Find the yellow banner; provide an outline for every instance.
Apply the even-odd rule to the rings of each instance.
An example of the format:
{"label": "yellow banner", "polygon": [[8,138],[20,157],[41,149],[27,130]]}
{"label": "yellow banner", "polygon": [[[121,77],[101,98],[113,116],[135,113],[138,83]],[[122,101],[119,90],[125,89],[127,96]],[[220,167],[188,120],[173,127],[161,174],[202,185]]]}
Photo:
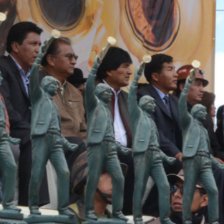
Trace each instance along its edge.
{"label": "yellow banner", "polygon": [[[49,38],[52,29],[57,29],[61,31],[63,35],[71,38],[75,52],[79,57],[77,64],[84,72],[86,77],[97,53],[105,46],[107,37],[112,36],[117,39],[117,46],[121,47],[130,52],[134,63],[134,67],[138,65],[143,55],[146,54],[164,53],[173,56],[175,64],[177,68],[184,64],[191,63],[195,58],[201,62],[201,68],[206,71],[205,76],[210,82],[209,88],[213,91],[214,77],[214,51],[215,19],[215,0],[209,0],[119,0],[46,0],[36,0],[8,1],[0,1],[0,8],[3,2],[9,2],[17,7],[17,21],[32,21],[36,23],[44,30],[43,39]],[[0,24],[0,32],[2,30],[1,26],[4,24]],[[7,24],[10,26],[12,22]],[[6,28],[3,32],[7,32]]]}

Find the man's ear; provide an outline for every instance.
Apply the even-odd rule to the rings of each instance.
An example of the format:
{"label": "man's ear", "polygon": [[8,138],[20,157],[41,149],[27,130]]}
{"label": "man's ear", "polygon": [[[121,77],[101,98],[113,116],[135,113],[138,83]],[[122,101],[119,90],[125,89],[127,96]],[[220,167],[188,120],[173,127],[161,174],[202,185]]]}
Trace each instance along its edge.
{"label": "man's ear", "polygon": [[201,208],[207,206],[208,204],[208,196],[209,195],[205,194],[201,196],[201,203],[200,204]]}
{"label": "man's ear", "polygon": [[55,58],[51,55],[49,53],[46,57],[47,64],[51,66],[55,66]]}
{"label": "man's ear", "polygon": [[18,53],[19,51],[19,43],[18,43],[14,41],[14,42],[11,43],[12,52]]}
{"label": "man's ear", "polygon": [[151,74],[151,81],[156,82],[158,82],[159,78],[159,74],[155,72]]}
{"label": "man's ear", "polygon": [[179,88],[181,92],[182,92],[182,91],[184,88],[185,83],[181,82],[179,85]]}

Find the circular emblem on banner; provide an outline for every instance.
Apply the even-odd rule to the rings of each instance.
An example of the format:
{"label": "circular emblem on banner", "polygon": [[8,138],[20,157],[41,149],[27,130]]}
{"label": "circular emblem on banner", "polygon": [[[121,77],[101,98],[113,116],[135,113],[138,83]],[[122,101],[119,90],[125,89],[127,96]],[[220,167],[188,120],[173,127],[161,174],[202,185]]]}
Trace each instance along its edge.
{"label": "circular emblem on banner", "polygon": [[177,0],[125,0],[125,10],[131,31],[138,41],[142,42],[142,44],[147,50],[154,51],[161,51],[166,49],[172,44],[176,37],[179,29],[180,21],[180,12]]}

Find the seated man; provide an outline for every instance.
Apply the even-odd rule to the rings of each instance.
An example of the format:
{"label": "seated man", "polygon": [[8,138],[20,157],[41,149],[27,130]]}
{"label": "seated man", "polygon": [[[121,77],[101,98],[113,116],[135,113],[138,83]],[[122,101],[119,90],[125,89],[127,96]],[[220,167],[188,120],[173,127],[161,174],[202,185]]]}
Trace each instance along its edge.
{"label": "seated man", "polygon": [[[183,197],[183,193],[184,177],[183,170],[182,170],[177,174],[169,174],[168,176],[168,180],[170,184],[171,188],[171,220],[175,223],[182,223],[182,215]],[[200,182],[198,182],[196,186],[192,202],[191,210],[192,212],[192,223],[205,223],[206,207],[208,204],[208,197],[205,190]]]}

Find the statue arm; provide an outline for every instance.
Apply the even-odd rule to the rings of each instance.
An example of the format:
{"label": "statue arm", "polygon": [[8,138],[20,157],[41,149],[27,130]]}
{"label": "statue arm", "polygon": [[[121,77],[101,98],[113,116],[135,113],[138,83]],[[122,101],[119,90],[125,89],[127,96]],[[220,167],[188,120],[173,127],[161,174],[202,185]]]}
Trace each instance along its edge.
{"label": "statue arm", "polygon": [[134,77],[133,81],[130,88],[128,98],[128,108],[130,115],[131,113],[131,118],[132,116],[137,117],[139,115],[140,111],[138,105],[137,98],[137,94],[138,82],[139,78],[140,78],[145,66],[144,65],[146,64],[142,63],[136,71]]}
{"label": "statue arm", "polygon": [[30,95],[31,103],[32,103],[38,99],[41,93],[39,86],[39,70],[41,62],[42,59],[45,53],[46,49],[46,44],[42,45],[39,51],[38,55],[33,64],[31,69],[30,76],[30,83],[29,87],[30,91]]}
{"label": "statue arm", "polygon": [[89,111],[96,106],[97,102],[97,97],[95,96],[96,80],[96,74],[98,69],[100,65],[100,61],[98,57],[98,55],[95,60],[89,75],[87,80],[86,85],[85,100],[86,110]]}
{"label": "statue arm", "polygon": [[187,77],[183,91],[181,93],[178,104],[179,114],[180,122],[182,127],[186,127],[189,124],[191,117],[190,113],[188,112],[187,103],[187,97],[189,89],[193,82],[194,82],[196,73],[194,69],[193,71],[191,71],[189,76]]}
{"label": "statue arm", "polygon": [[61,136],[62,144],[67,150],[72,151],[76,151],[74,150],[78,149],[78,144],[71,143],[63,136]]}
{"label": "statue arm", "polygon": [[219,169],[224,170],[224,164],[220,164],[214,157],[213,155],[210,155],[212,164],[213,166]]}

